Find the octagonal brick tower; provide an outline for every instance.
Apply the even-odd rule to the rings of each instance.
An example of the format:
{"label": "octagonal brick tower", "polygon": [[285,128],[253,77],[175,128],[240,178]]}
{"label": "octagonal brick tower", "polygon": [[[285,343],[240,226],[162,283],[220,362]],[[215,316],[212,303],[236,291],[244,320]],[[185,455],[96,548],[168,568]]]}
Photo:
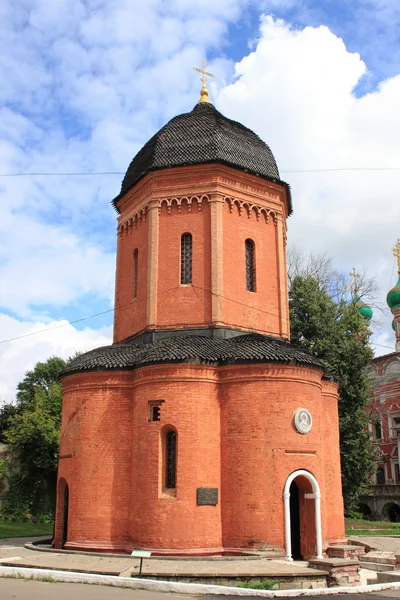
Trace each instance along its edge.
{"label": "octagonal brick tower", "polygon": [[282,548],[289,558],[320,556],[327,545],[345,541],[340,469],[337,384],[318,359],[290,345],[285,243],[286,221],[292,210],[289,188],[281,179],[271,149],[253,132],[220,114],[208,101],[204,88],[200,102],[191,112],[173,118],[140,151],[129,166],[114,205],[118,213],[118,235],[114,343],[79,356],[63,372],[63,401],[54,546],[58,547],[112,551],[150,550],[155,554],[206,554],[247,551],[251,548]]}
{"label": "octagonal brick tower", "polygon": [[[124,178],[121,193],[113,202],[119,214],[114,339],[118,342],[145,333],[144,340],[155,339],[168,331],[212,329],[212,336],[225,336],[244,331],[251,331],[288,339],[289,333],[287,282],[285,256],[286,218],[292,212],[288,186],[280,180],[277,165],[270,149],[257,135],[240,124],[226,118],[209,103],[198,103],[191,112],[175,117],[149,141],[132,161]],[[191,236],[192,270],[189,283],[184,281],[181,266],[183,259],[185,234]],[[246,281],[246,241],[252,255],[252,282]]]}

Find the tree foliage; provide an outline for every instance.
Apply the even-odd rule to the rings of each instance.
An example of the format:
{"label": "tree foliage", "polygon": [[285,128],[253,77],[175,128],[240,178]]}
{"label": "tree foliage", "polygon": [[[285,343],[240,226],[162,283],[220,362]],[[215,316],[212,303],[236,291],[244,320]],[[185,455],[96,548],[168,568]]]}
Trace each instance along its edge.
{"label": "tree foliage", "polygon": [[52,510],[54,506],[55,487],[57,470],[61,413],[61,385],[58,377],[67,363],[59,357],[51,357],[45,362],[38,362],[33,370],[27,372],[18,386],[16,405],[4,405],[0,413],[0,423],[5,423],[2,435],[10,450],[8,454],[10,465],[9,489],[2,510],[17,514],[26,513],[35,514]]}
{"label": "tree foliage", "polygon": [[[370,332],[368,326],[351,301],[342,297],[333,298],[328,291],[329,286],[325,278],[319,278],[313,273],[304,275],[294,275],[291,280],[289,297],[290,303],[291,335],[292,342],[322,359],[328,368],[339,380],[339,395],[340,443],[343,493],[346,513],[350,514],[356,507],[358,498],[362,491],[372,467],[372,450],[367,431],[367,419],[365,410],[369,396],[369,387],[366,368],[373,356],[369,343]],[[331,290],[335,289],[336,285],[331,285]]]}

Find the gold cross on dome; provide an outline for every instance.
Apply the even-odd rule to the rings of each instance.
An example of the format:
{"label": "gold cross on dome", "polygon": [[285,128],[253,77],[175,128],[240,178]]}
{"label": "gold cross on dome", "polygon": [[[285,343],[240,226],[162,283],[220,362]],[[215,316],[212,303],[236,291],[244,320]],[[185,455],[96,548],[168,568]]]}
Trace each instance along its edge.
{"label": "gold cross on dome", "polygon": [[400,239],[398,239],[393,249],[393,254],[396,258],[397,260],[398,270],[399,276],[400,274]]}
{"label": "gold cross on dome", "polygon": [[360,277],[359,273],[356,270],[354,266],[349,274],[351,278],[352,277],[354,284],[354,293],[357,293],[359,285]]}
{"label": "gold cross on dome", "polygon": [[215,75],[210,73],[206,71],[206,64],[207,64],[205,59],[203,59],[202,62],[202,68],[193,67],[194,70],[202,74],[201,80],[202,82],[202,90],[201,88],[199,103],[204,102],[206,102],[211,103],[211,102],[208,96],[207,81],[207,77],[215,78]]}

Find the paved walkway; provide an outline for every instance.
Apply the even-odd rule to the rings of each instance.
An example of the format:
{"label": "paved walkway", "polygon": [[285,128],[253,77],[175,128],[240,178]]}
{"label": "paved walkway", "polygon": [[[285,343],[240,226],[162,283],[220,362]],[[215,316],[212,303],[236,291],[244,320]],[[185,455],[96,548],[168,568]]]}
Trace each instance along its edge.
{"label": "paved walkway", "polygon": [[[257,558],[235,559],[231,558],[215,560],[209,559],[186,560],[152,558],[143,560],[143,575],[148,578],[168,578],[178,576],[197,580],[210,577],[244,577],[261,576],[266,578],[291,576],[308,577],[316,575],[316,571],[307,567],[304,562],[299,561],[290,563],[282,560],[265,560]],[[118,576],[135,576],[139,571],[139,560],[128,555],[112,556],[56,552],[46,552],[24,548],[25,543],[32,542],[33,538],[14,538],[0,541],[0,565],[9,566],[46,569]],[[352,539],[363,542],[381,551],[392,552],[400,552],[400,538],[352,536]],[[372,576],[370,571],[363,571],[365,581]]]}
{"label": "paved walkway", "polygon": [[400,554],[400,537],[359,536],[351,535],[348,540],[354,540],[368,544],[370,547],[380,551],[391,552]]}
{"label": "paved walkway", "polygon": [[[147,577],[179,576],[188,577],[210,577],[241,576],[245,577],[256,576],[270,577],[275,576],[314,576],[320,572],[305,566],[303,562],[289,562],[257,559],[235,560],[171,560],[151,558],[143,561],[143,575]],[[32,568],[40,568],[99,574],[133,576],[139,571],[139,559],[128,556],[118,557],[49,552],[43,552],[5,544],[4,539],[0,549],[0,563],[4,566],[18,566]]]}

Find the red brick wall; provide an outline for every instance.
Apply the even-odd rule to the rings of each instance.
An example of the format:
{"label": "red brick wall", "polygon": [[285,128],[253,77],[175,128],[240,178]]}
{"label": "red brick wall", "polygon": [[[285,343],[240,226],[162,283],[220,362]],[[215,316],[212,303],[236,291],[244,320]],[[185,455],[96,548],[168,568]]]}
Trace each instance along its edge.
{"label": "red brick wall", "polygon": [[[341,495],[339,455],[335,448],[329,449],[324,447],[324,437],[328,428],[324,426],[324,404],[321,395],[321,373],[309,369],[284,366],[250,366],[227,367],[222,369],[221,411],[222,461],[224,466],[222,479],[223,499],[223,522],[224,546],[243,547],[264,544],[283,546],[283,491],[286,480],[293,471],[304,469],[313,474],[319,483],[322,491],[323,537],[325,541],[338,537],[338,530],[344,535],[343,505]],[[306,435],[298,434],[293,425],[293,413],[302,406],[312,413],[313,423],[311,432]],[[325,487],[325,457],[332,449],[333,457],[329,464],[334,473],[333,477],[339,484],[335,491]],[[338,430],[338,418],[329,425],[334,430]],[[336,505],[331,517],[332,504]]]}
{"label": "red brick wall", "polygon": [[[167,329],[209,327],[216,320],[212,313],[212,298],[219,297],[218,325],[249,331],[256,331],[288,338],[288,323],[284,305],[287,301],[284,237],[286,228],[287,205],[286,190],[281,186],[221,165],[206,165],[157,171],[149,174],[119,201],[121,214],[118,220],[119,240],[117,253],[116,308],[114,330],[114,341],[120,341],[148,329]],[[185,231],[193,235],[193,285],[185,286],[180,285],[180,238]],[[255,293],[246,291],[244,242],[248,238],[255,240],[257,289]],[[139,293],[136,299],[132,298],[133,250],[139,248]],[[217,219],[217,212],[210,209],[211,203],[224,203],[221,224],[213,227],[212,218]],[[212,236],[215,256],[211,256]],[[212,273],[213,266],[222,273]],[[150,317],[150,306],[154,314]],[[150,226],[150,212],[153,220]]]}
{"label": "red brick wall", "polygon": [[[210,209],[207,201],[199,204],[195,200],[189,212],[188,203],[183,201],[179,209],[174,202],[169,213],[165,202],[162,208],[159,221],[158,293],[157,304],[158,327],[168,329],[172,328],[203,327],[211,322],[211,294],[210,215]],[[181,285],[181,235],[189,232],[192,236],[192,285]]]}
{"label": "red brick wall", "polygon": [[106,542],[105,548],[124,548],[128,539],[129,519],[132,439],[131,413],[131,373],[102,372],[68,376],[63,382],[63,407],[60,451],[59,478],[64,477],[69,487],[69,504],[68,541],[73,545],[82,547],[86,545],[100,547]]}
{"label": "red brick wall", "polygon": [[[201,366],[180,366],[157,366],[145,368],[136,373],[135,380],[132,427],[134,431],[130,533],[133,542],[136,546],[158,548],[221,548],[221,504],[214,506],[196,506],[196,490],[200,487],[220,487],[220,410],[217,393],[217,374],[215,369]],[[161,431],[168,426],[173,426],[177,432],[177,482],[175,495],[164,487],[165,475],[161,449]],[[148,401],[163,399],[160,422],[147,422]]]}
{"label": "red brick wall", "polygon": [[[250,211],[250,217],[244,209],[240,213],[236,203],[231,213],[229,204],[225,201],[223,227],[224,255],[224,312],[225,322],[236,328],[259,331],[276,336],[280,336],[280,317],[278,285],[277,228],[271,216],[266,224],[263,214],[258,220],[255,211]],[[256,280],[256,292],[246,291],[245,239],[253,239],[255,246]]]}
{"label": "red brick wall", "polygon": [[343,501],[340,462],[339,428],[338,426],[339,420],[337,394],[337,385],[325,380],[322,386],[322,407],[323,412],[322,427],[322,438],[324,462],[323,476],[325,489],[330,492],[325,501],[329,498],[326,510],[322,513],[323,526],[331,541],[341,542],[344,538]]}
{"label": "red brick wall", "polygon": [[[343,538],[343,507],[341,499],[336,386],[321,383],[321,373],[311,369],[273,365],[245,365],[219,368],[199,365],[157,365],[131,372],[93,373],[68,376],[63,381],[64,395],[61,455],[59,477],[64,477],[70,488],[69,547],[124,548],[140,547],[191,552],[214,551],[222,548],[243,548],[265,546],[284,547],[283,489],[289,475],[298,468],[310,471],[320,484],[324,544]],[[161,443],[162,430],[169,426],[175,428],[178,436],[177,485],[174,493],[163,488],[164,473]],[[300,407],[308,408],[313,416],[313,428],[307,436],[297,433],[293,425],[293,413]],[[303,542],[305,555],[315,546],[313,512],[307,505],[303,510]],[[218,506],[196,506],[197,487],[215,487],[219,489]],[[149,422],[148,401],[163,400],[160,422]],[[57,513],[56,540],[60,545],[62,526],[60,509]]]}
{"label": "red brick wall", "polygon": [[[143,217],[118,235],[115,303],[116,309],[114,315],[114,341],[118,342],[135,332],[143,330],[146,326],[147,320],[147,288],[148,266],[148,219]],[[133,254],[136,247],[138,251],[138,264],[137,297],[133,298]]]}

